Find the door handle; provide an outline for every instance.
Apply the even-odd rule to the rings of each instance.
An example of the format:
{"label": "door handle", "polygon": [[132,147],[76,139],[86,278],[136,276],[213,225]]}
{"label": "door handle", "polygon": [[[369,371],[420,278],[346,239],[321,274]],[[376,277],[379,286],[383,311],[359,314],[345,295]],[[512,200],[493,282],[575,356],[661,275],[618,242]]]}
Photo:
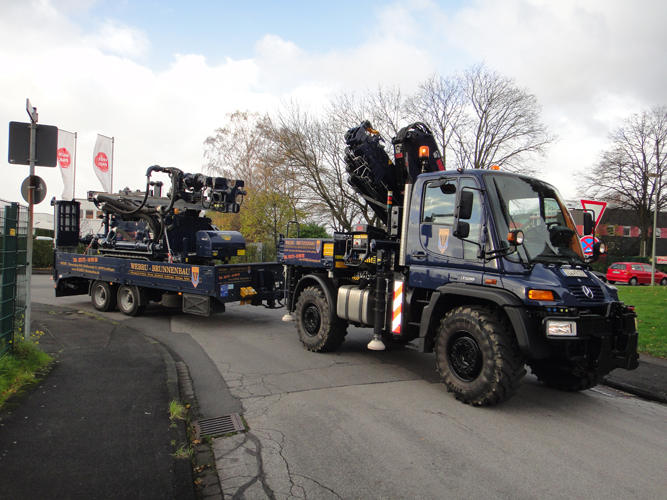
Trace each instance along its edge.
{"label": "door handle", "polygon": [[416,259],[425,259],[426,257],[426,252],[422,251],[417,251],[412,253],[412,257]]}

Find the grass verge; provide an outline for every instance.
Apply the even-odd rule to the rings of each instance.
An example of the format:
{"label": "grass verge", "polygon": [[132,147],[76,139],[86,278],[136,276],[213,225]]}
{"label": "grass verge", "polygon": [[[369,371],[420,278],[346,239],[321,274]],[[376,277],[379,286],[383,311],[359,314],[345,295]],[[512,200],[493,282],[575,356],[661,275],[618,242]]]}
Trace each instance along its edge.
{"label": "grass verge", "polygon": [[39,381],[38,374],[44,370],[52,362],[52,358],[47,354],[42,351],[32,342],[20,341],[15,344],[12,354],[8,354],[0,358],[0,410],[4,407],[6,402],[9,398],[18,394],[35,384]]}
{"label": "grass verge", "polygon": [[619,299],[629,305],[634,305],[638,318],[638,349],[640,353],[662,358],[667,358],[667,323],[665,319],[665,312],[667,308],[667,287],[661,286],[638,286],[634,287],[621,285],[618,289]]}

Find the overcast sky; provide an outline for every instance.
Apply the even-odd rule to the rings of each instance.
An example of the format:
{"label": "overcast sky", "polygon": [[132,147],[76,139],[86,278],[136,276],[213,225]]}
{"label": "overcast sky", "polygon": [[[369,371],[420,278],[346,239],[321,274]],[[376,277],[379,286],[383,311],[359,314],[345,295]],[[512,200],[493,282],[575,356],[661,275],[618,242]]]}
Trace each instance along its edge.
{"label": "overcast sky", "polygon": [[[0,199],[21,202],[20,187],[30,168],[7,164],[7,133],[9,121],[27,122],[26,97],[38,108],[40,123],[78,133],[76,196],[102,189],[92,169],[92,153],[97,133],[115,137],[114,188],[144,188],[146,167],[156,164],[177,167],[187,172],[200,172],[203,164],[203,141],[225,122],[225,115],[236,110],[273,111],[283,99],[294,97],[316,109],[339,91],[364,91],[382,85],[398,85],[408,93],[433,72],[451,76],[480,61],[534,93],[541,104],[543,121],[558,138],[543,163],[540,177],[554,184],[567,199],[576,197],[574,173],[590,167],[608,142],[607,136],[627,115],[667,103],[667,2],[659,0],[482,0],[460,1],[403,0],[399,2],[337,0],[333,2],[294,1],[50,0],[0,0],[0,122],[7,132],[0,134],[0,147],[6,174],[0,184]],[[36,168],[48,186],[47,201],[36,207],[36,212],[49,212],[48,199],[61,197],[63,186],[58,169]]]}

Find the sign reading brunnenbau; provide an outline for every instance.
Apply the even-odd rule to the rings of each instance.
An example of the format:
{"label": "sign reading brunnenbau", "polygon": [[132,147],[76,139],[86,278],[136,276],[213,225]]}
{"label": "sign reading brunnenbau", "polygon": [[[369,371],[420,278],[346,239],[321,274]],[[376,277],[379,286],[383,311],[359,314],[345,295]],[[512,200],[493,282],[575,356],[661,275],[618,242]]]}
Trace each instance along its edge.
{"label": "sign reading brunnenbau", "polygon": [[97,177],[100,181],[105,192],[112,193],[113,152],[114,139],[98,134],[93,155],[93,166]]}

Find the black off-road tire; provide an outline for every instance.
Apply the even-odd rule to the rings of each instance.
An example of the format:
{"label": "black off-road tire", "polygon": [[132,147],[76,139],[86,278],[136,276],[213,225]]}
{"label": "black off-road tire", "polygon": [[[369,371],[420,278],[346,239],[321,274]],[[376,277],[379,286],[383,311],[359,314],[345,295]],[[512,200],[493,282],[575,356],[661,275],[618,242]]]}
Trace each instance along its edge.
{"label": "black off-road tire", "polygon": [[595,387],[601,380],[602,376],[590,371],[582,372],[574,367],[560,366],[552,361],[540,359],[542,360],[528,360],[527,364],[539,381],[551,388],[568,392],[577,392]]}
{"label": "black off-road tire", "polygon": [[104,312],[116,310],[117,302],[117,285],[110,285],[108,282],[99,280],[94,282],[91,288],[91,298],[92,304],[96,310]]}
{"label": "black off-road tire", "polygon": [[322,290],[317,287],[308,287],[299,296],[294,313],[296,326],[300,341],[308,350],[316,352],[329,352],[338,348],[344,342],[347,331],[347,323],[341,322],[330,322],[330,307]]}
{"label": "black off-road tire", "polygon": [[525,357],[520,350],[515,336],[509,327],[487,309],[479,306],[464,306],[452,310],[442,319],[438,328],[435,349],[436,360],[438,371],[449,392],[453,393],[458,400],[474,406],[488,406],[497,404],[510,398],[518,387],[525,374]]}
{"label": "black off-road tire", "polygon": [[145,298],[141,297],[141,291],[138,287],[131,285],[123,285],[119,287],[117,295],[117,301],[119,310],[124,314],[128,316],[137,317],[144,313],[146,306],[140,304],[145,301]]}

